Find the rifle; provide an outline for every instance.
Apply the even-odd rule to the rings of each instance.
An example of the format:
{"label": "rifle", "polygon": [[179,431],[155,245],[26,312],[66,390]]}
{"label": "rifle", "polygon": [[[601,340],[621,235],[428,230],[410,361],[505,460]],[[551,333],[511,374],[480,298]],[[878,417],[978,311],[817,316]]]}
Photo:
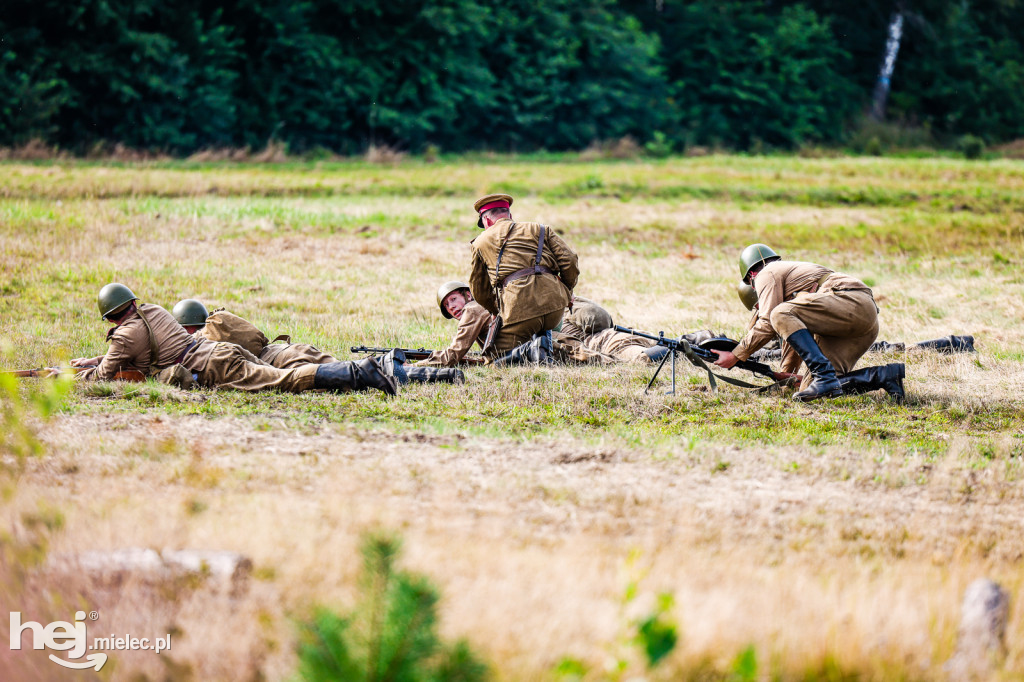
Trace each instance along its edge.
{"label": "rifle", "polygon": [[[416,349],[389,347],[378,347],[354,346],[349,348],[352,353],[365,353],[371,355],[384,355],[394,350],[404,353],[406,358],[411,361],[418,361],[428,359],[434,351],[421,347]],[[486,361],[482,355],[474,354],[467,354],[461,361],[461,363],[470,364],[484,364]]]}
{"label": "rifle", "polygon": [[[729,383],[746,388],[766,389],[789,380],[789,375],[773,371],[769,365],[750,360],[738,361],[735,366],[766,378],[772,379],[775,383],[767,386],[756,385],[716,374],[707,366],[707,362],[714,362],[719,358],[712,350],[731,350],[738,345],[736,341],[725,338],[710,339],[701,345],[691,344],[681,336],[677,339],[667,338],[662,330],[657,336],[615,324],[614,330],[653,340],[659,345],[667,348],[672,359],[672,389],[670,393],[674,395],[676,390],[675,367],[676,353],[682,353],[693,365],[706,371],[712,390],[716,390],[715,377]],[[659,365],[647,386],[645,393],[650,389],[668,358],[666,355]]]}
{"label": "rifle", "polygon": [[[54,377],[66,371],[76,374],[88,369],[95,368],[96,365],[63,368],[57,367],[46,367],[22,370],[5,370],[1,372],[19,378],[27,378]],[[113,380],[117,381],[140,382],[144,382],[146,378],[139,370],[122,370],[117,373]]]}

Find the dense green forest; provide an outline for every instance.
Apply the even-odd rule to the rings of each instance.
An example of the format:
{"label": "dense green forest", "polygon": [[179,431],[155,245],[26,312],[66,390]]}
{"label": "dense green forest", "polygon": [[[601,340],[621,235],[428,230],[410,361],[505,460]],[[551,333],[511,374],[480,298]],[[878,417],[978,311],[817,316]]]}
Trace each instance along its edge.
{"label": "dense green forest", "polygon": [[[276,139],[296,153],[320,148],[355,155],[376,144],[416,153],[425,149],[519,151],[580,149],[594,142],[631,136],[641,143],[656,140],[664,149],[700,145],[739,150],[846,144],[867,112],[923,131],[943,144],[969,134],[993,143],[1024,137],[1024,4],[1018,0],[804,0],[590,0],[454,0],[373,2],[342,0],[82,0],[5,0],[0,20],[0,145],[13,146],[35,139],[80,153],[101,142],[179,154],[216,147],[260,147]],[[877,95],[888,43],[891,91]]]}

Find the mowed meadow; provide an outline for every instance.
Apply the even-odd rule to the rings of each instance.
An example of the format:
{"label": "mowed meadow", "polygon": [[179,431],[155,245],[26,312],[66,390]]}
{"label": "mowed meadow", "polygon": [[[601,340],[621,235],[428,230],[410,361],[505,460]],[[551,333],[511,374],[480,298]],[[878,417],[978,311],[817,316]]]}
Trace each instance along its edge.
{"label": "mowed meadow", "polygon": [[[618,323],[672,335],[710,328],[739,338],[749,316],[735,294],[738,252],[749,242],[767,242],[788,259],[811,260],[859,277],[873,287],[880,310],[880,340],[913,342],[962,332],[976,336],[977,354],[945,356],[922,351],[866,356],[860,364],[907,363],[905,406],[876,393],[805,405],[724,385],[712,393],[703,374],[681,361],[676,396],[666,395],[667,375],[645,396],[651,367],[468,368],[464,386],[415,385],[393,400],[378,393],[281,395],[113,384],[77,385],[52,420],[26,417],[43,446],[18,469],[4,500],[0,596],[38,621],[71,620],[76,608],[99,612],[96,633],[176,634],[170,652],[114,652],[100,679],[294,679],[299,624],[320,605],[344,613],[356,601],[360,537],[383,528],[403,537],[402,567],[427,576],[440,589],[439,626],[445,638],[466,638],[499,680],[578,679],[940,679],[955,648],[962,592],[977,577],[996,579],[1013,596],[1006,650],[997,679],[1024,676],[1024,398],[1024,162],[940,159],[709,157],[646,162],[476,157],[435,162],[267,164],[0,163],[0,331],[5,365],[15,369],[57,364],[106,349],[94,296],[107,281],[125,282],[143,300],[169,308],[189,296],[252,320],[272,338],[281,333],[352,359],[352,344],[443,347],[456,328],[436,310],[434,292],[442,281],[468,278],[474,199],[493,190],[512,193],[514,217],[553,225],[580,254],[579,294],[605,304]],[[229,550],[252,558],[253,574],[242,590],[220,590],[212,579],[167,585],[130,577],[114,588],[81,575],[56,579],[47,569],[54,557],[121,548]],[[634,640],[638,624],[667,593],[679,643],[659,665],[648,669]],[[36,652],[4,650],[0,663],[25,679],[88,679],[88,673],[61,669]],[[26,396],[43,382],[22,380]]]}

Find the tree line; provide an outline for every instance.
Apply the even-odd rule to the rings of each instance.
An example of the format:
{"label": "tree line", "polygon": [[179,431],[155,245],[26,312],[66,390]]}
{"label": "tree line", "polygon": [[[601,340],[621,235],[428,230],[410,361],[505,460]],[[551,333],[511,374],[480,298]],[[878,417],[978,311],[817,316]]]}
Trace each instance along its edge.
{"label": "tree line", "polygon": [[743,0],[452,0],[372,2],[345,0],[101,0],[6,0],[0,19],[0,145],[13,146],[35,139],[79,153],[100,142],[176,154],[217,147],[260,147],[276,139],[296,154],[320,148],[355,155],[376,144],[418,153],[424,149],[520,151],[581,149],[596,141],[631,137],[672,146],[704,145],[740,150],[844,143],[877,97],[881,69],[897,18],[901,32],[885,92],[884,116],[946,140],[969,134],[993,143],[1024,137],[1024,4],[1016,0]]}

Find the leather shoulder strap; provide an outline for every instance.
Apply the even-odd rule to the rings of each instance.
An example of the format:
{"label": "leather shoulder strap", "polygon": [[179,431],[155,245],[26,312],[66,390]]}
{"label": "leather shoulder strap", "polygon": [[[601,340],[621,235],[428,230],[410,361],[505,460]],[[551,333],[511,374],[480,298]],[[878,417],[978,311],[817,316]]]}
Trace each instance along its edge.
{"label": "leather shoulder strap", "polygon": [[543,246],[545,242],[546,232],[547,227],[541,223],[539,234],[535,263],[535,268],[539,267],[541,262]]}
{"label": "leather shoulder strap", "polygon": [[149,369],[151,375],[161,369],[158,367],[159,357],[159,349],[151,325],[143,312],[140,304],[136,311],[146,328],[149,335],[151,355]]}
{"label": "leather shoulder strap", "polygon": [[513,222],[508,232],[499,249],[493,276],[492,281],[492,287],[497,287],[499,282],[498,275],[501,261],[508,241],[513,231],[517,225],[517,223]]}

